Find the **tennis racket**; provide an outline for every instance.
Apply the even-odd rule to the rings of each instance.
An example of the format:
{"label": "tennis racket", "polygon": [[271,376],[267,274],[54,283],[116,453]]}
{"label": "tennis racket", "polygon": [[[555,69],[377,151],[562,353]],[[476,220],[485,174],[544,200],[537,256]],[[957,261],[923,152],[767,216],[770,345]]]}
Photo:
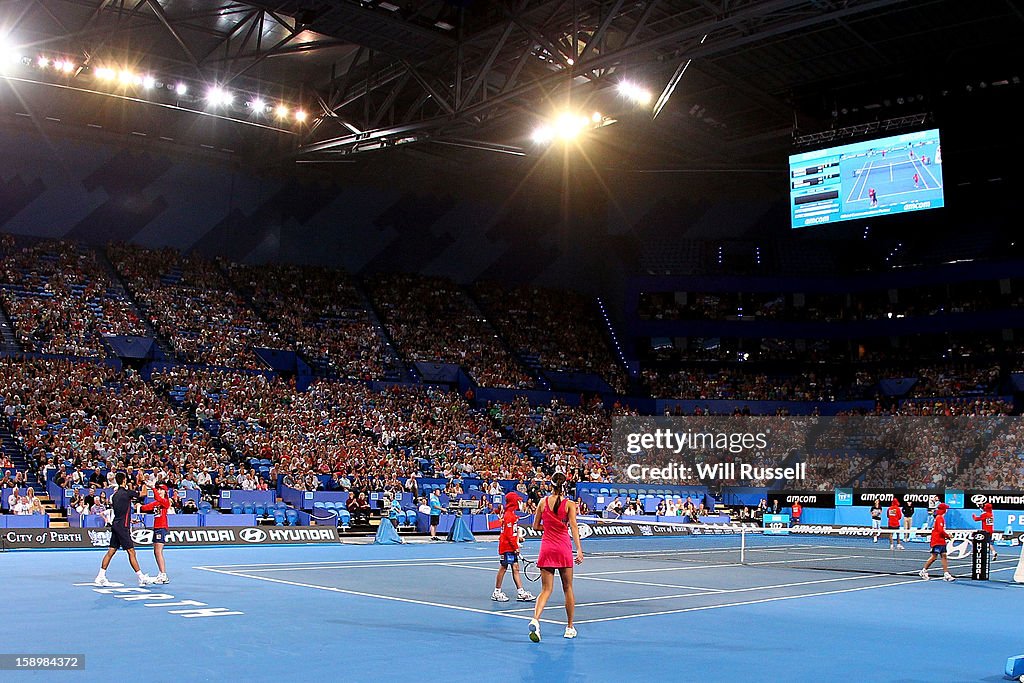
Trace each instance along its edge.
{"label": "tennis racket", "polygon": [[527,579],[531,581],[538,581],[541,575],[540,569],[536,565],[535,561],[529,559],[520,554],[519,559],[522,565],[522,572]]}

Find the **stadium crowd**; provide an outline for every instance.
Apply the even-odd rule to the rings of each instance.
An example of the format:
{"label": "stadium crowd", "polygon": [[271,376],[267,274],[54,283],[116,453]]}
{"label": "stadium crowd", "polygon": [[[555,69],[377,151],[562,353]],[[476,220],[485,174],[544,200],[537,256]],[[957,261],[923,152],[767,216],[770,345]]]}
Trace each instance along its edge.
{"label": "stadium crowd", "polygon": [[480,385],[490,387],[533,388],[536,381],[527,374],[510,352],[503,346],[494,329],[460,288],[448,280],[399,274],[377,276],[370,286],[375,305],[381,312],[391,337],[408,360],[432,363],[454,363],[466,366],[470,374]]}
{"label": "stadium crowd", "polygon": [[98,260],[95,252],[71,242],[45,240],[18,247],[10,235],[4,235],[0,243],[0,302],[14,325],[17,339],[25,351],[80,356],[105,356],[101,336],[108,334],[141,335],[148,334],[146,328],[122,290]]}
{"label": "stadium crowd", "polygon": [[283,265],[248,266],[230,263],[227,268],[233,283],[251,298],[257,308],[271,324],[287,346],[301,353],[316,367],[327,369],[336,376],[361,380],[382,379],[393,362],[386,350],[382,338],[370,320],[364,304],[350,278],[343,271]]}
{"label": "stadium crowd", "polygon": [[550,290],[536,287],[504,288],[492,283],[479,283],[473,287],[474,296],[480,301],[501,334],[519,356],[533,362],[543,370],[595,373],[599,375],[616,391],[624,394],[628,387],[628,379],[622,366],[613,358],[606,328],[602,327],[596,303],[575,292]]}
{"label": "stadium crowd", "polygon": [[151,323],[160,335],[168,341],[179,359],[185,362],[247,368],[261,367],[261,363],[252,351],[253,347],[283,348],[284,344],[269,324],[259,318],[245,300],[231,285],[215,263],[197,256],[184,256],[173,250],[148,250],[129,245],[120,244],[108,246],[108,255],[144,309]]}

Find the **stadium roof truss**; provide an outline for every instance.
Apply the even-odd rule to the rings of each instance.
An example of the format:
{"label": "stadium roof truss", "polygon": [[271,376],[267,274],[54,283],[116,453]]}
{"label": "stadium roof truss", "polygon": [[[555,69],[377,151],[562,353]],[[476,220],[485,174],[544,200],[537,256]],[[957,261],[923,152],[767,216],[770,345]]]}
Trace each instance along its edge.
{"label": "stadium roof truss", "polygon": [[[608,102],[619,79],[637,77],[658,93],[690,66],[687,105],[667,111],[665,129],[697,131],[710,139],[703,149],[740,153],[771,139],[791,137],[795,105],[786,95],[786,84],[824,82],[848,69],[862,71],[896,62],[895,48],[881,48],[854,24],[882,14],[905,10],[908,3],[897,0],[31,0],[7,0],[1,22],[24,48],[76,54],[85,67],[111,58],[141,65],[146,69],[207,86],[214,84],[267,98],[302,102],[309,114],[308,125],[291,134],[287,157],[313,161],[428,140],[516,153],[532,120],[568,103]],[[764,71],[779,70],[779,83]],[[699,139],[687,151],[702,150]]]}

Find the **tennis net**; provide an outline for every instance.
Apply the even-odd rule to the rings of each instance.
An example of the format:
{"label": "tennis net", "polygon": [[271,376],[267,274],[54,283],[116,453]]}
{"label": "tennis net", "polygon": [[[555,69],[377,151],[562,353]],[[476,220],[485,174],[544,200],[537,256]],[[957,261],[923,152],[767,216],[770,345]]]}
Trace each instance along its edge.
{"label": "tennis net", "polygon": [[[930,529],[895,530],[853,527],[800,526],[783,530],[737,525],[658,524],[657,536],[642,535],[608,538],[589,538],[583,541],[585,555],[600,557],[627,557],[645,561],[712,566],[744,565],[753,567],[798,569],[877,574],[913,575],[921,570],[930,553]],[[972,562],[970,530],[950,531],[954,538],[946,547],[951,574],[963,576],[970,575]],[[991,564],[993,569],[1016,566],[1020,547],[996,547],[1000,558]],[[941,564],[935,562],[932,571],[941,573]]]}

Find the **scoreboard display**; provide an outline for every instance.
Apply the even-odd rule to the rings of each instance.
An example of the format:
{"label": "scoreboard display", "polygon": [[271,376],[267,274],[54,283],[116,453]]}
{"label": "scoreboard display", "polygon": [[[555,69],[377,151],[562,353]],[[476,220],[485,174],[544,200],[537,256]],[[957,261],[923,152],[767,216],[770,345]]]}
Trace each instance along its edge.
{"label": "scoreboard display", "polygon": [[801,228],[861,218],[937,208],[944,206],[942,167],[942,153],[938,129],[918,132],[838,146],[791,156],[789,162],[791,228]]}

